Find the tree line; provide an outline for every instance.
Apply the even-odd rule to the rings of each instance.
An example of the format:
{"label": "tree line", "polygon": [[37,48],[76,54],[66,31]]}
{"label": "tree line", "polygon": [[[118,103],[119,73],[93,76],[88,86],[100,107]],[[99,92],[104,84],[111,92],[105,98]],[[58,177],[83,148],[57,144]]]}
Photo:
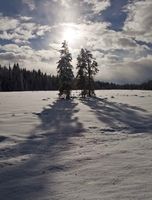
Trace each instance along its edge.
{"label": "tree line", "polygon": [[152,80],[149,80],[149,81],[141,83],[142,84],[134,84],[136,83],[128,84],[119,84],[106,82],[96,81],[95,84],[95,89],[98,90],[106,89],[107,90],[112,89],[116,89],[131,90],[152,90]]}
{"label": "tree line", "polygon": [[[9,67],[3,66],[5,67],[0,66],[0,91],[21,91],[50,90],[58,90],[59,86],[59,80],[58,76],[48,75],[47,75],[39,70],[38,71],[34,70],[30,71],[25,69],[20,68],[19,64],[18,63],[13,65],[13,67],[7,66]],[[95,81],[94,84],[95,90],[106,89],[123,89],[152,90],[152,80],[141,84],[124,84],[122,85],[114,83],[105,82],[99,81]],[[72,89],[73,89],[77,90],[81,88],[76,84],[76,78],[74,78],[73,83]]]}
{"label": "tree line", "polygon": [[152,80],[146,82],[141,84],[124,84],[122,85],[113,83],[98,81],[94,81],[94,77],[98,72],[98,65],[95,59],[90,51],[86,49],[81,49],[79,54],[77,58],[77,64],[76,68],[77,72],[75,78],[73,72],[73,67],[71,63],[72,61],[72,56],[68,48],[66,41],[64,41],[61,48],[60,52],[60,56],[59,60],[57,64],[57,76],[51,75],[41,72],[41,70],[34,70],[30,71],[24,68],[20,68],[19,64],[17,63],[14,64],[13,67],[8,66],[8,67],[0,65],[0,91],[27,91],[50,90],[59,90],[59,97],[65,96],[68,100],[70,98],[71,90],[75,89],[80,91],[80,95],[83,97],[90,96],[94,96],[95,94],[94,90],[103,89],[135,89],[152,90]]}
{"label": "tree line", "polygon": [[58,86],[58,78],[55,76],[47,75],[46,73],[42,73],[41,70],[35,71],[37,70],[34,70],[30,71],[23,68],[23,69],[19,67],[19,63],[15,64],[14,63],[13,67],[8,66],[10,67],[3,66],[5,67],[0,66],[0,91],[29,91],[48,90],[57,90]]}

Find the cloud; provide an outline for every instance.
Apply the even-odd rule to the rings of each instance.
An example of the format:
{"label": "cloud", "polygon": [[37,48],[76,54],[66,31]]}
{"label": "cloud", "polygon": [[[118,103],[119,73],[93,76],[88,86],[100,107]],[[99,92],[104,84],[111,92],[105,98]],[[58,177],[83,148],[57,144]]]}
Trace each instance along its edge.
{"label": "cloud", "polygon": [[97,14],[104,10],[108,7],[110,6],[110,0],[83,0],[84,2],[92,6],[92,11],[93,9],[94,14]]}
{"label": "cloud", "polygon": [[1,31],[13,30],[19,25],[19,21],[17,19],[8,17],[3,17],[1,14],[0,17],[0,31],[3,32]]}
{"label": "cloud", "polygon": [[41,68],[43,72],[44,71],[50,73],[50,72],[55,74],[56,72],[56,68],[54,68],[54,66],[56,63],[57,57],[59,57],[59,56],[58,52],[54,51],[51,49],[46,50],[46,49],[39,50],[35,50],[28,46],[27,45],[19,46],[16,44],[9,44],[5,45],[0,45],[0,60],[1,64],[5,64],[18,62],[20,63],[22,67],[24,67],[28,69],[37,68]]}
{"label": "cloud", "polygon": [[69,8],[71,3],[74,1],[71,0],[53,0],[53,2],[56,2],[60,4],[64,7]]}
{"label": "cloud", "polygon": [[32,17],[24,16],[20,16],[20,20],[23,22],[31,21],[32,19]]}
{"label": "cloud", "polygon": [[100,13],[98,12],[105,10],[109,5],[110,7],[110,0],[78,0],[77,2],[73,0],[51,0],[54,2],[58,3],[64,7],[67,8],[71,8],[69,7],[73,8],[71,6],[77,5],[84,6],[84,3],[86,3],[90,6],[91,10],[95,13],[94,14]]}
{"label": "cloud", "polygon": [[106,66],[101,67],[100,73],[98,75],[98,79],[100,76],[100,80],[104,81],[120,83],[141,83],[148,80],[151,80],[152,68],[152,56],[148,56],[144,58],[143,58],[133,61],[127,61],[119,63],[115,62],[112,63],[105,67]]}
{"label": "cloud", "polygon": [[152,39],[152,11],[151,13],[152,7],[152,1],[150,0],[137,0],[129,4],[127,7],[128,16],[126,20],[123,28],[127,35],[129,35],[136,38],[138,40],[147,42],[152,42],[151,37]]}
{"label": "cloud", "polygon": [[22,0],[23,4],[26,4],[29,8],[31,11],[35,9],[36,9],[35,1],[33,0]]}
{"label": "cloud", "polygon": [[4,53],[0,53],[0,59],[3,60],[8,60],[9,61],[14,60],[12,61],[17,62],[21,60],[26,58],[26,56],[24,55],[16,54],[12,52],[6,52]]}
{"label": "cloud", "polygon": [[24,56],[24,58],[28,59],[39,60],[39,61],[44,58],[49,61],[51,59],[55,58],[57,56],[57,52],[50,50],[51,49],[45,50],[46,49],[39,50],[35,50],[31,48],[32,47],[26,45],[20,46],[19,46],[16,44],[9,44],[1,46],[0,47],[0,51],[3,51],[3,54],[1,54],[0,53],[0,57],[1,59],[1,55],[4,55],[4,53],[13,53],[11,54],[16,55],[18,56],[19,54],[21,58],[23,54]]}
{"label": "cloud", "polygon": [[51,31],[51,27],[47,25],[43,25],[32,22],[32,18],[31,17],[21,16],[17,18],[7,17],[0,16],[0,27],[1,25],[0,39],[11,40],[15,42],[16,43],[28,43],[30,39],[39,37],[45,35],[45,33],[49,32]]}

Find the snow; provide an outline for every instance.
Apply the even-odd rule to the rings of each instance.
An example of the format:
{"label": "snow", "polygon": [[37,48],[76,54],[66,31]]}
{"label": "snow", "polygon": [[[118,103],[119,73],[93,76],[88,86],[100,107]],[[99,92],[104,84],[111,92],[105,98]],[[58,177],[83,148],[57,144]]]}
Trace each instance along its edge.
{"label": "snow", "polygon": [[102,91],[96,91],[97,97],[84,100],[79,98],[74,98],[78,95],[78,91],[73,91],[73,99],[68,101],[57,98],[57,92],[22,92],[0,93],[0,199],[5,200],[31,200],[35,199],[40,200],[106,200],[152,200],[152,95],[152,91],[120,90],[104,90]]}

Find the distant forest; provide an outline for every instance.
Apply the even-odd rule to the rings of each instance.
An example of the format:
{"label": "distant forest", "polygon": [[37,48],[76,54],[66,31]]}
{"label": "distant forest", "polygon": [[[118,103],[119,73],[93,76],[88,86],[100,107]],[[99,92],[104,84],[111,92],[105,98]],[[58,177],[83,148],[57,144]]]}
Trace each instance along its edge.
{"label": "distant forest", "polygon": [[[36,71],[36,70],[29,71],[29,70],[22,68],[20,68],[18,63],[13,65],[13,67],[8,67],[4,66],[3,68],[0,64],[0,91],[32,91],[53,90],[58,90],[59,86],[59,80],[58,76],[51,75],[47,75],[46,73],[41,72],[41,70]],[[113,83],[99,81],[95,81],[95,88],[96,90],[105,89],[133,89],[148,90],[152,90],[152,80],[151,80],[141,84],[127,84],[121,85]],[[74,79],[73,88],[74,89],[79,89],[76,85],[76,79]]]}

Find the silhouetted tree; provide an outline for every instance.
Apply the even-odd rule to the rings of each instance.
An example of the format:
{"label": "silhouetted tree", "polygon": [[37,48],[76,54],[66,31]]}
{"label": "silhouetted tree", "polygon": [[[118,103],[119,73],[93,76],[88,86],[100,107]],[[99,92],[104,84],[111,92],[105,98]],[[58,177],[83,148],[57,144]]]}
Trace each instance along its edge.
{"label": "silhouetted tree", "polygon": [[87,67],[88,81],[88,96],[94,96],[95,94],[94,89],[95,91],[94,84],[94,75],[96,75],[99,70],[98,69],[98,65],[94,58],[93,57],[92,53],[88,50],[86,48],[85,52],[86,56]]}
{"label": "silhouetted tree", "polygon": [[86,53],[84,49],[81,49],[80,53],[77,58],[77,68],[78,72],[77,70],[76,82],[77,88],[81,90],[81,96],[84,97],[86,96],[87,92],[87,67],[86,57]]}
{"label": "silhouetted tree", "polygon": [[74,77],[72,69],[73,68],[71,64],[72,58],[71,53],[69,51],[68,46],[66,41],[65,40],[62,44],[62,47],[60,51],[61,55],[60,56],[60,60],[58,62],[57,70],[59,81],[59,96],[62,96],[64,94],[66,95],[66,99],[68,99],[70,98],[70,94],[71,92],[73,79]]}
{"label": "silhouetted tree", "polygon": [[88,96],[94,96],[95,94],[94,89],[95,91],[94,79],[94,75],[99,71],[98,69],[98,65],[94,58],[93,57],[92,53],[89,50],[85,49],[81,49],[79,56],[78,54],[77,63],[77,70],[78,68],[77,77],[77,83],[80,90],[81,88],[81,94],[84,98],[85,97],[87,93]]}

